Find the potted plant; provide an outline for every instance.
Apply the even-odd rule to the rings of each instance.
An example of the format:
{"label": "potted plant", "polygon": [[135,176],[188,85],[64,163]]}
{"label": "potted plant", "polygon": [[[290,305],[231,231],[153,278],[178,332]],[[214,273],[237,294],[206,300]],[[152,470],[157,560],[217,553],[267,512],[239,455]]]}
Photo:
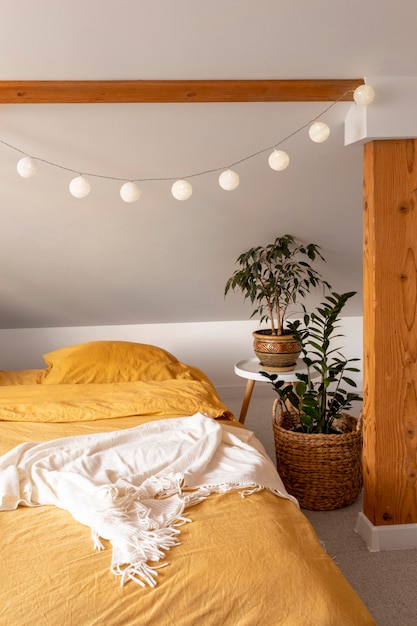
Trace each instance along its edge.
{"label": "potted plant", "polygon": [[277,468],[288,491],[297,498],[301,507],[317,510],[328,510],[342,507],[352,503],[358,498],[362,485],[362,418],[357,419],[346,413],[355,401],[361,401],[362,397],[355,391],[356,385],[350,374],[360,370],[352,364],[359,359],[344,357],[335,343],[336,339],[342,336],[338,331],[341,313],[346,303],[356,292],[339,293],[332,292],[311,315],[305,315],[303,322],[297,320],[291,324],[292,329],[302,346],[302,360],[306,368],[306,373],[296,373],[297,382],[289,386],[276,375],[268,372],[261,372],[272,384],[278,395],[273,407],[273,423],[277,464]]}
{"label": "potted plant", "polygon": [[293,307],[298,303],[314,288],[321,286],[330,288],[329,284],[322,278],[321,274],[314,266],[314,262],[318,259],[325,261],[319,246],[313,243],[305,244],[297,241],[292,235],[287,234],[276,238],[274,242],[267,245],[254,247],[241,254],[235,262],[239,267],[226,282],[224,294],[238,289],[255,307],[250,318],[260,316],[260,322],[268,321],[268,328],[253,332],[255,353],[263,366],[281,371],[293,369],[301,350],[299,342],[294,339],[292,331],[286,325],[287,318],[293,311]]}

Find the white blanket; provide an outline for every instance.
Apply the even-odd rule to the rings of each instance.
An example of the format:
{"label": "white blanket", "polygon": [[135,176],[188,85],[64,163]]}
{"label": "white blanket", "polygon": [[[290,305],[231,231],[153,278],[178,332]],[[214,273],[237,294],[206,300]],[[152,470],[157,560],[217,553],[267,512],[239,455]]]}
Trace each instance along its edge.
{"label": "white blanket", "polygon": [[156,585],[157,566],[149,566],[148,561],[160,561],[170,547],[178,544],[179,526],[189,520],[182,515],[186,508],[200,502],[211,493],[241,488],[242,496],[264,487],[279,496],[290,498],[263,447],[250,431],[222,424],[197,412],[194,416],[156,421],[126,430],[63,438],[44,443],[23,443],[0,458],[0,510],[15,510],[19,504],[27,506],[53,505],[69,511],[76,520],[90,527],[96,548],[103,549],[100,537],[112,543],[112,572],[121,577],[121,584],[130,579],[142,584]]}

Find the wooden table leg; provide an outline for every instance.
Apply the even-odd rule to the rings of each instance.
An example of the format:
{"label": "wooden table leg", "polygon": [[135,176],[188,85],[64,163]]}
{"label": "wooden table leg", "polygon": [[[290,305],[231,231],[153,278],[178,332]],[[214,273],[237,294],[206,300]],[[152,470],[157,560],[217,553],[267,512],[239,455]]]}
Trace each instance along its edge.
{"label": "wooden table leg", "polygon": [[240,423],[244,424],[248,408],[253,390],[255,384],[255,380],[249,379],[248,378],[247,382],[243,400],[242,403],[239,420]]}

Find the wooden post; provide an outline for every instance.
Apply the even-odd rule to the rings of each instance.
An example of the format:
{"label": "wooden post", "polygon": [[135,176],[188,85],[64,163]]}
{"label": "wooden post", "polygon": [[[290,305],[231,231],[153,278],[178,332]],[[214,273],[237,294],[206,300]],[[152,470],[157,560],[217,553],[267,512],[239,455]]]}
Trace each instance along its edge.
{"label": "wooden post", "polygon": [[364,514],[374,526],[410,523],[417,523],[417,139],[399,140],[375,140],[364,146]]}

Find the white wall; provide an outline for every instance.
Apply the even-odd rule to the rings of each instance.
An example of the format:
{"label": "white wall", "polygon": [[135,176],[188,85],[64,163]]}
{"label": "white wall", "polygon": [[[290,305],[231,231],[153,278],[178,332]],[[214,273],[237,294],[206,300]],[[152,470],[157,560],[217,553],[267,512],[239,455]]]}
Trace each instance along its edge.
{"label": "white wall", "polygon": [[[153,344],[161,347],[172,353],[183,362],[199,367],[207,374],[217,388],[224,388],[241,386],[243,381],[234,374],[234,364],[237,360],[253,357],[251,332],[259,327],[257,321],[240,321],[236,322],[223,322],[137,325],[20,329],[0,330],[0,369],[17,369],[40,368],[45,366],[42,355],[57,348],[93,340],[122,340]],[[350,317],[343,320],[340,330],[345,336],[339,344],[344,346],[343,353],[348,357],[362,357],[362,317]]]}

